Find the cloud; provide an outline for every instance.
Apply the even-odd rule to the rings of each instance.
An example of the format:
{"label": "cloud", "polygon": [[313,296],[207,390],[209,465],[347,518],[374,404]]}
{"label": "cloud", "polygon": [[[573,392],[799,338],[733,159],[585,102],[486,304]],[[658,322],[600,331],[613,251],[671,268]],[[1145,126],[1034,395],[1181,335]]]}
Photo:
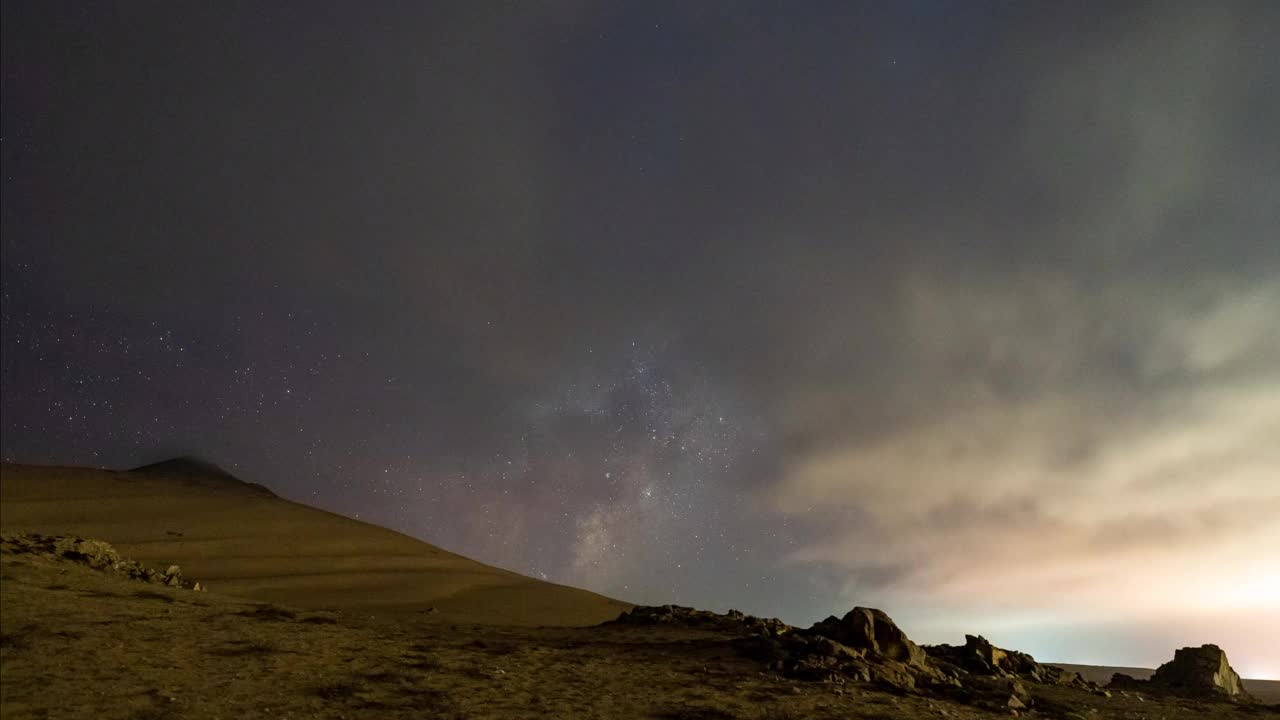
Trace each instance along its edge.
{"label": "cloud", "polygon": [[[1280,561],[1263,549],[1280,546],[1280,266],[1274,235],[1280,204],[1256,205],[1259,187],[1275,187],[1259,163],[1242,162],[1236,129],[1255,98],[1256,71],[1244,66],[1253,32],[1228,10],[1182,6],[1103,34],[1099,47],[1063,53],[1028,75],[1038,79],[1024,97],[1024,127],[993,175],[1040,187],[1038,201],[984,239],[976,217],[957,203],[939,222],[960,219],[957,235],[973,239],[952,264],[897,265],[881,319],[894,323],[891,331],[872,326],[865,346],[847,342],[850,372],[796,373],[776,398],[788,442],[780,482],[766,493],[774,510],[830,531],[789,554],[791,561],[846,569],[846,595],[908,606],[921,600],[953,608],[1049,608],[1072,616],[1202,612],[1209,609],[1280,610],[1280,589],[1259,579],[1280,574]],[[893,365],[865,379],[860,353]],[[1023,235],[1008,246],[997,237],[1013,230]],[[986,253],[1009,247],[1004,260]]]}

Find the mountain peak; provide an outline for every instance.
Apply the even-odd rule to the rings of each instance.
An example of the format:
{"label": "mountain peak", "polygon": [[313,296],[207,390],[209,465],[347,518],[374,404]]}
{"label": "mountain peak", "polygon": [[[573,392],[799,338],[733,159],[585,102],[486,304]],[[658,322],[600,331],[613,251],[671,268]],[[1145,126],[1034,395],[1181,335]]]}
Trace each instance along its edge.
{"label": "mountain peak", "polygon": [[270,497],[277,497],[274,493],[264,486],[242,480],[223,468],[212,462],[195,456],[180,456],[134,468],[128,472],[154,477],[172,478],[188,484],[223,490],[233,490],[248,491],[252,494]]}

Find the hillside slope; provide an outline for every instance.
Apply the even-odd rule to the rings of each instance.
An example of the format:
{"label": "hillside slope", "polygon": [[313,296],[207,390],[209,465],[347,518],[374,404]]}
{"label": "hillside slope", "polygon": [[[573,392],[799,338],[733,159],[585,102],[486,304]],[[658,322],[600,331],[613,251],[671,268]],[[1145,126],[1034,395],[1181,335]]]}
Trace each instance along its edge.
{"label": "hillside slope", "polygon": [[178,563],[186,576],[202,581],[219,593],[301,607],[389,612],[435,610],[440,621],[525,625],[589,625],[613,618],[630,605],[586,591],[540,581],[488,566],[393,531],[279,498],[262,486],[241,482],[215,467],[181,459],[130,471],[118,472],[85,468],[0,465],[0,528],[5,531],[79,535],[107,540],[125,555],[148,565]]}

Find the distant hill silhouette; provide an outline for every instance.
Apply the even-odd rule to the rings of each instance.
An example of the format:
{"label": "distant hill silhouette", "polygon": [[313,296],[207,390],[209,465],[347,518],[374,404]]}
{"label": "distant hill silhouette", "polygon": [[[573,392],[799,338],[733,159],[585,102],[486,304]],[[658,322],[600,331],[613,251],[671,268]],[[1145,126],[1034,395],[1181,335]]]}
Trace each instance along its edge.
{"label": "distant hill silhouette", "polygon": [[138,467],[127,472],[174,479],[192,485],[220,490],[241,491],[268,497],[277,497],[271,490],[260,484],[243,481],[228,471],[209,461],[193,456],[182,456]]}

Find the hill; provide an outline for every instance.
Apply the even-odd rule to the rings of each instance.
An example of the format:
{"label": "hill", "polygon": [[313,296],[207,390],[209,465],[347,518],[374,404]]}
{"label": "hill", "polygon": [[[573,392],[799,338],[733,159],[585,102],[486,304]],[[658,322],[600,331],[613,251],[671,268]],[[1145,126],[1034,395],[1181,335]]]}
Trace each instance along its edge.
{"label": "hill", "polygon": [[243,482],[218,467],[192,458],[180,458],[127,471],[6,464],[0,467],[0,526],[4,531],[78,535],[106,539],[131,558],[152,565],[180,564],[185,574],[203,582],[219,593],[302,608],[397,612],[434,611],[432,616],[444,622],[569,626],[593,624],[613,618],[630,605],[586,591],[537,580],[477,562],[393,531],[279,498],[263,486]]}

